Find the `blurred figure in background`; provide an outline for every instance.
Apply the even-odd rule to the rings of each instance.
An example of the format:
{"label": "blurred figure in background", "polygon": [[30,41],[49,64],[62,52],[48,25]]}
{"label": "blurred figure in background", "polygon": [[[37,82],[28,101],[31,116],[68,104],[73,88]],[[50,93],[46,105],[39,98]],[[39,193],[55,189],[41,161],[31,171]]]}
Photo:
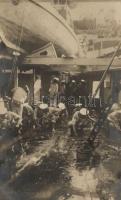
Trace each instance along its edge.
{"label": "blurred figure in background", "polygon": [[88,103],[88,93],[87,82],[83,79],[82,78],[79,84],[78,84],[76,92],[77,100],[78,102],[76,103],[80,103],[84,106],[82,107],[86,107]]}
{"label": "blurred figure in background", "polygon": [[73,96],[75,100],[76,90],[76,86],[77,88],[76,82],[73,78],[70,84],[70,96]]}
{"label": "blurred figure in background", "polygon": [[28,85],[25,85],[25,90],[27,94],[27,98],[26,101],[29,105],[30,101],[30,90]]}
{"label": "blurred figure in background", "polygon": [[72,111],[75,105],[76,101],[76,82],[73,78],[67,85],[66,92],[66,103],[67,109],[69,114],[72,114]]}
{"label": "blurred figure in background", "polygon": [[59,78],[56,77],[52,79],[49,90],[50,100],[50,106],[53,107],[57,107],[58,99],[59,85]]}
{"label": "blurred figure in background", "polygon": [[41,79],[40,75],[37,75],[36,78],[36,80],[34,84],[34,104],[36,105],[40,102],[41,94],[41,87],[42,89],[41,83]]}
{"label": "blurred figure in background", "polygon": [[62,80],[60,84],[59,91],[59,102],[65,103],[66,93],[65,95],[66,91],[66,81],[64,80]]}

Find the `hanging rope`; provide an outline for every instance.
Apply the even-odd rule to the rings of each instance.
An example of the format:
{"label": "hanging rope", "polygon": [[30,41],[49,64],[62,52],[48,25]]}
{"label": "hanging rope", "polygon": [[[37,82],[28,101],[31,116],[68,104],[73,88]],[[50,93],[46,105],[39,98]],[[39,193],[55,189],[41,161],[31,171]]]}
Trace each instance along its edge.
{"label": "hanging rope", "polygon": [[[24,15],[25,13],[25,9],[23,12],[23,14],[21,26],[20,34],[18,36],[18,43],[17,41],[19,48],[21,45],[21,44],[23,33],[24,17],[25,19]],[[12,80],[13,79],[13,75],[15,71],[18,59],[18,56],[16,55],[14,55],[13,61],[12,72],[11,70],[10,80],[10,84]],[[8,85],[11,86],[11,84]]]}

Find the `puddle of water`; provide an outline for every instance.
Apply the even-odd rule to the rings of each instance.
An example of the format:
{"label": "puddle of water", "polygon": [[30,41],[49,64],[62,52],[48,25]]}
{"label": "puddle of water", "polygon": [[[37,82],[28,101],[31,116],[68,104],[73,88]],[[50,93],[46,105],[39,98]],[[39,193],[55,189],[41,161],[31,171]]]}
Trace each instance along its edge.
{"label": "puddle of water", "polygon": [[71,183],[72,186],[78,188],[76,189],[81,189],[81,191],[85,192],[89,191],[92,192],[96,192],[96,188],[98,181],[98,180],[95,176],[95,169],[87,170],[89,169],[85,170],[84,170],[80,172],[76,169],[73,168],[74,169],[70,168],[72,169],[69,169],[70,173],[71,178],[72,176]]}

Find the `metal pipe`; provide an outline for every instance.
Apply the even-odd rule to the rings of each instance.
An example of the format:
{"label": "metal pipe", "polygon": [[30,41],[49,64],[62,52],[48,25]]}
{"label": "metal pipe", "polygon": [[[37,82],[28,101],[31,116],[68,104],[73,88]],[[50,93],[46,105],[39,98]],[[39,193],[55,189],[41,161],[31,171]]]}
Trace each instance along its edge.
{"label": "metal pipe", "polygon": [[35,68],[33,66],[33,106],[35,102],[34,90],[35,78]]}

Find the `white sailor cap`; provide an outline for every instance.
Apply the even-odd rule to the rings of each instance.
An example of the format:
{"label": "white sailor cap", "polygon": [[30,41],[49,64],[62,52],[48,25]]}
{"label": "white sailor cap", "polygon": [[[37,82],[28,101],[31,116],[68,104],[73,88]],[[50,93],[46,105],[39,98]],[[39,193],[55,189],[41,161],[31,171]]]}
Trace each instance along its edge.
{"label": "white sailor cap", "polygon": [[81,79],[81,83],[85,83],[87,82],[83,79]]}
{"label": "white sailor cap", "polygon": [[61,83],[66,83],[66,81],[65,80],[61,80]]}
{"label": "white sailor cap", "polygon": [[48,108],[48,105],[46,104],[40,104],[39,107],[41,110],[44,110]]}
{"label": "white sailor cap", "polygon": [[77,103],[76,105],[75,103],[75,107],[82,107],[82,104],[81,103]]}
{"label": "white sailor cap", "polygon": [[89,110],[85,108],[81,108],[80,110],[80,114],[84,116],[88,115],[89,114]]}
{"label": "white sailor cap", "polygon": [[58,81],[59,81],[59,78],[55,77],[54,78],[53,80]]}
{"label": "white sailor cap", "polygon": [[59,103],[58,105],[58,109],[59,107],[62,111],[63,110],[66,108],[64,103]]}
{"label": "white sailor cap", "polygon": [[72,82],[73,83],[77,82],[73,79]]}

